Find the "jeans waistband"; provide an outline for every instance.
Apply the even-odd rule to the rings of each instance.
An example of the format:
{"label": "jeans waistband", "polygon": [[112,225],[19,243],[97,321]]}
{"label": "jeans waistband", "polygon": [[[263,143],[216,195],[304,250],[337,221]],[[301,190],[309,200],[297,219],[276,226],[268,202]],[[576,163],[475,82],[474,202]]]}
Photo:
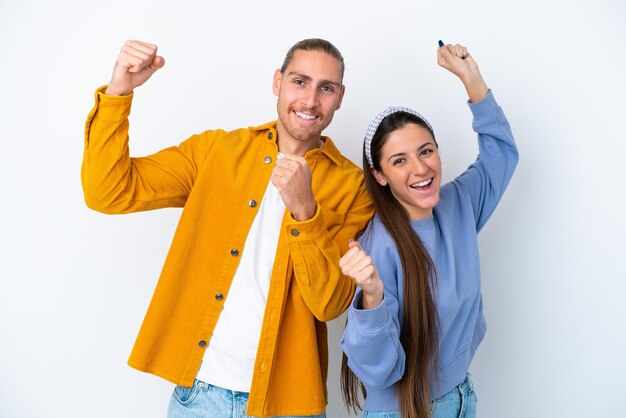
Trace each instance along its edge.
{"label": "jeans waistband", "polygon": [[470,373],[467,373],[466,377],[464,379],[460,384],[455,387],[455,390],[457,390],[462,393],[467,394],[473,391],[473,383],[471,379]]}

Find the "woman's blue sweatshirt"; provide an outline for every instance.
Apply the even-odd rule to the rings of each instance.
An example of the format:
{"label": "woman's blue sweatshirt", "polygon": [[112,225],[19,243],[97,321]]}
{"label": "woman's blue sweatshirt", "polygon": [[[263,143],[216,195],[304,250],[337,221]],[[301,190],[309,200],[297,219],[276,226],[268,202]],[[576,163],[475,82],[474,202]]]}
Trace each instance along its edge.
{"label": "woman's blue sweatshirt", "polygon": [[[486,331],[480,284],[479,256],[477,235],[495,209],[511,178],[518,161],[518,154],[508,121],[492,95],[491,91],[484,99],[476,103],[468,103],[473,116],[473,129],[478,134],[479,154],[477,160],[462,174],[453,181],[441,186],[440,199],[430,218],[411,222],[433,260],[436,272],[434,296],[439,322],[439,344],[438,381],[431,372],[431,399],[437,399],[451,390],[465,378],[474,354]],[[366,252],[371,256],[384,284],[384,300],[374,309],[362,310],[362,292],[358,289],[348,313],[348,323],[339,344],[348,357],[348,365],[365,386],[367,393],[364,408],[370,411],[385,411],[400,410],[396,384],[404,376],[405,354],[399,339],[403,301],[403,279],[401,262],[393,240],[379,218],[375,216],[359,241]]]}

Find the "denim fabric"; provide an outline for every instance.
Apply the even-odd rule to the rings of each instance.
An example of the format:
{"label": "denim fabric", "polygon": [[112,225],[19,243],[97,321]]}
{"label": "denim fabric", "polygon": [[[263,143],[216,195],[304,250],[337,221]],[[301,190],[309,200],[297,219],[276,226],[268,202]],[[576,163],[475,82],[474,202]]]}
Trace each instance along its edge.
{"label": "denim fabric", "polygon": [[[167,418],[250,418],[246,413],[248,398],[248,393],[244,392],[238,392],[225,389],[205,383],[196,379],[192,387],[185,387],[179,386],[175,387],[169,404]],[[308,416],[306,418],[326,418],[325,414]],[[274,418],[305,418],[300,416],[283,416]]]}
{"label": "denim fabric", "polygon": [[433,401],[431,405],[431,418],[447,418],[451,417],[458,418],[476,418],[477,399],[469,373],[468,373],[464,381],[448,393]]}
{"label": "denim fabric", "polygon": [[[441,397],[431,402],[431,418],[476,418],[476,412],[477,400],[469,372],[463,382]],[[400,411],[364,411],[361,418],[400,418]]]}
{"label": "denim fabric", "polygon": [[362,415],[360,416],[363,418],[400,418],[400,414],[399,411],[363,411]]}

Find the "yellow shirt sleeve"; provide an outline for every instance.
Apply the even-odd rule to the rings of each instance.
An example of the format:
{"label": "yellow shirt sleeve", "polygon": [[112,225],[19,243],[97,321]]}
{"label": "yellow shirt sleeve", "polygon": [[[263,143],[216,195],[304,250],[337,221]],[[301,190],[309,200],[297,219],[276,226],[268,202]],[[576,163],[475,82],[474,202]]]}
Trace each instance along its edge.
{"label": "yellow shirt sleeve", "polygon": [[[316,318],[321,321],[327,321],[337,318],[348,308],[354,294],[355,286],[352,280],[343,274],[339,266],[339,260],[348,249],[348,240],[356,239],[373,214],[371,201],[363,183],[359,186],[345,182],[350,187],[360,187],[354,200],[344,215],[328,209],[318,203],[318,210],[312,219],[302,222],[287,222],[285,226],[290,239],[290,252],[293,262],[295,275],[301,293],[307,305]],[[339,178],[334,181],[343,180]]]}
{"label": "yellow shirt sleeve", "polygon": [[206,156],[209,141],[205,141],[200,135],[195,135],[178,146],[167,148],[152,155],[139,158],[131,158],[129,150],[128,119],[130,112],[133,95],[123,96],[108,96],[103,93],[107,86],[103,86],[95,92],[95,104],[86,121],[85,132],[84,152],[81,176],[85,200],[88,207],[101,212],[115,214],[141,211],[167,207],[182,207],[185,203],[193,185],[200,164]]}

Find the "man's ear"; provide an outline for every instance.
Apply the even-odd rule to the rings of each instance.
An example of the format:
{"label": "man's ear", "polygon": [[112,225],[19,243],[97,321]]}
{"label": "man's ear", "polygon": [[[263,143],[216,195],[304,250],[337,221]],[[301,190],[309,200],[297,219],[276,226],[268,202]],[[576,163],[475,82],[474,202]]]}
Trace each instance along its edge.
{"label": "man's ear", "polygon": [[383,173],[377,170],[373,167],[369,167],[369,169],[372,174],[377,182],[383,187],[387,185],[388,183]]}
{"label": "man's ear", "polygon": [[282,74],[280,70],[281,69],[277,69],[274,74],[273,81],[273,87],[272,87],[274,95],[277,96],[279,95],[280,87],[282,79]]}

